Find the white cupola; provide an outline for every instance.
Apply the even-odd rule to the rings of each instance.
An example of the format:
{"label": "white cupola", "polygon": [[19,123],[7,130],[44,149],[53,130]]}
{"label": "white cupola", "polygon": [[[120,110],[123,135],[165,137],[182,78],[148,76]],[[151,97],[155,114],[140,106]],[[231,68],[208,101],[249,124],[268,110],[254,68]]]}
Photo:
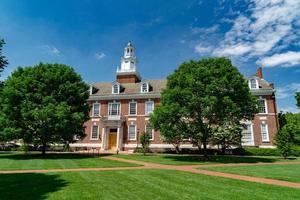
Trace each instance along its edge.
{"label": "white cupola", "polygon": [[124,54],[122,58],[121,59],[121,66],[118,70],[117,68],[117,72],[136,72],[136,63],[135,50],[131,42],[128,42],[126,47],[124,49]]}

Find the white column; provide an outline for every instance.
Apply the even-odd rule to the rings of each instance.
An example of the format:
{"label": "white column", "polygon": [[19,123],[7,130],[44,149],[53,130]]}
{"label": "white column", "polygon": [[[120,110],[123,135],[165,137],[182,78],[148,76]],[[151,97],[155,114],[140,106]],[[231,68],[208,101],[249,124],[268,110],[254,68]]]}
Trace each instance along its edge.
{"label": "white column", "polygon": [[117,150],[121,151],[120,150],[120,143],[119,145],[120,137],[119,139],[120,135],[120,129],[118,126],[117,131],[117,142],[116,140],[117,144]]}
{"label": "white column", "polygon": [[101,144],[102,142],[101,146],[101,150],[102,150],[106,149],[104,148],[105,142],[105,140],[106,136],[105,138],[106,131],[105,133],[105,128],[102,128],[102,131]]}

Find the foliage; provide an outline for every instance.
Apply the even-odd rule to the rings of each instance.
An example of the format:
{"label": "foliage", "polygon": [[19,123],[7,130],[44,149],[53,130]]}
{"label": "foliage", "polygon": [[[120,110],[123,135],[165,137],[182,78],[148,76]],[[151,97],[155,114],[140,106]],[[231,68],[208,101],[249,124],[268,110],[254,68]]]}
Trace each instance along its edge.
{"label": "foliage", "polygon": [[150,143],[150,138],[149,133],[145,132],[142,132],[140,136],[140,142],[142,146],[142,149],[144,156],[149,149]]}
{"label": "foliage", "polygon": [[297,92],[295,97],[296,99],[298,108],[300,109],[300,92]]}
{"label": "foliage", "polygon": [[88,96],[88,86],[84,83],[79,75],[71,68],[62,64],[46,64],[40,63],[39,65],[32,67],[19,68],[5,81],[0,101],[2,113],[0,116],[0,126],[4,127],[0,132],[1,137],[12,139],[22,139],[26,144],[42,145],[42,153],[45,154],[46,144],[57,143],[63,143],[72,142],[75,136],[84,137],[84,129],[83,124],[88,118],[89,107],[86,103]]}
{"label": "foliage", "polygon": [[2,49],[4,44],[5,44],[4,40],[0,38],[0,73],[2,72],[4,68],[8,65],[8,62],[6,58],[4,58],[6,57],[2,55]]}
{"label": "foliage", "polygon": [[288,124],[287,124],[276,134],[275,139],[277,147],[279,150],[281,154],[284,158],[287,158],[291,152],[291,148],[293,144],[293,132],[292,134],[291,129],[292,127]]}
{"label": "foliage", "polygon": [[226,149],[230,148],[232,146],[240,146],[241,144],[242,132],[242,128],[239,126],[224,126],[222,127],[221,126],[214,128],[212,131],[212,144],[216,145],[221,146],[222,154],[225,154]]}
{"label": "foliage", "polygon": [[[227,124],[240,125],[240,120],[252,120],[256,111],[256,100],[251,94],[246,81],[237,68],[232,65],[230,60],[225,58],[209,58],[198,61],[192,60],[184,63],[172,74],[167,77],[167,88],[162,94],[161,106],[155,109],[153,114],[151,120],[155,128],[160,130],[163,138],[172,138],[174,134],[177,139],[185,138],[190,139],[193,144],[197,145],[199,149],[203,146],[205,157],[207,154],[207,145],[211,138],[214,127],[222,127]],[[164,117],[159,117],[162,113]]]}

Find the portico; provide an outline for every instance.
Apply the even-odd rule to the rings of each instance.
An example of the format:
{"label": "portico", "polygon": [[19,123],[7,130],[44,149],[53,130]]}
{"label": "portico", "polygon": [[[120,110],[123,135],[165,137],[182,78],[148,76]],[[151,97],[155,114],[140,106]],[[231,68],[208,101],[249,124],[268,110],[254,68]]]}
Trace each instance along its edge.
{"label": "portico", "polygon": [[102,135],[101,142],[102,140],[101,150],[121,151],[122,146],[123,130],[123,121],[122,119],[118,120],[110,120],[109,118],[105,117],[102,119],[103,125],[102,131]]}

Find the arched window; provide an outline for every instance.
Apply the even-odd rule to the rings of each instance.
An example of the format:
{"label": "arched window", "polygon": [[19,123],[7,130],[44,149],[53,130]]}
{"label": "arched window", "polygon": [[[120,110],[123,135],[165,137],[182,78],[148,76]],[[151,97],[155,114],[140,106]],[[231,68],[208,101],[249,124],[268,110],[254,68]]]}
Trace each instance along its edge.
{"label": "arched window", "polygon": [[116,83],[117,84],[113,84],[112,89],[112,93],[115,94],[119,94],[120,92],[120,85]]}
{"label": "arched window", "polygon": [[251,89],[257,89],[258,88],[258,84],[256,79],[250,79],[250,84],[249,82],[250,88]]}

